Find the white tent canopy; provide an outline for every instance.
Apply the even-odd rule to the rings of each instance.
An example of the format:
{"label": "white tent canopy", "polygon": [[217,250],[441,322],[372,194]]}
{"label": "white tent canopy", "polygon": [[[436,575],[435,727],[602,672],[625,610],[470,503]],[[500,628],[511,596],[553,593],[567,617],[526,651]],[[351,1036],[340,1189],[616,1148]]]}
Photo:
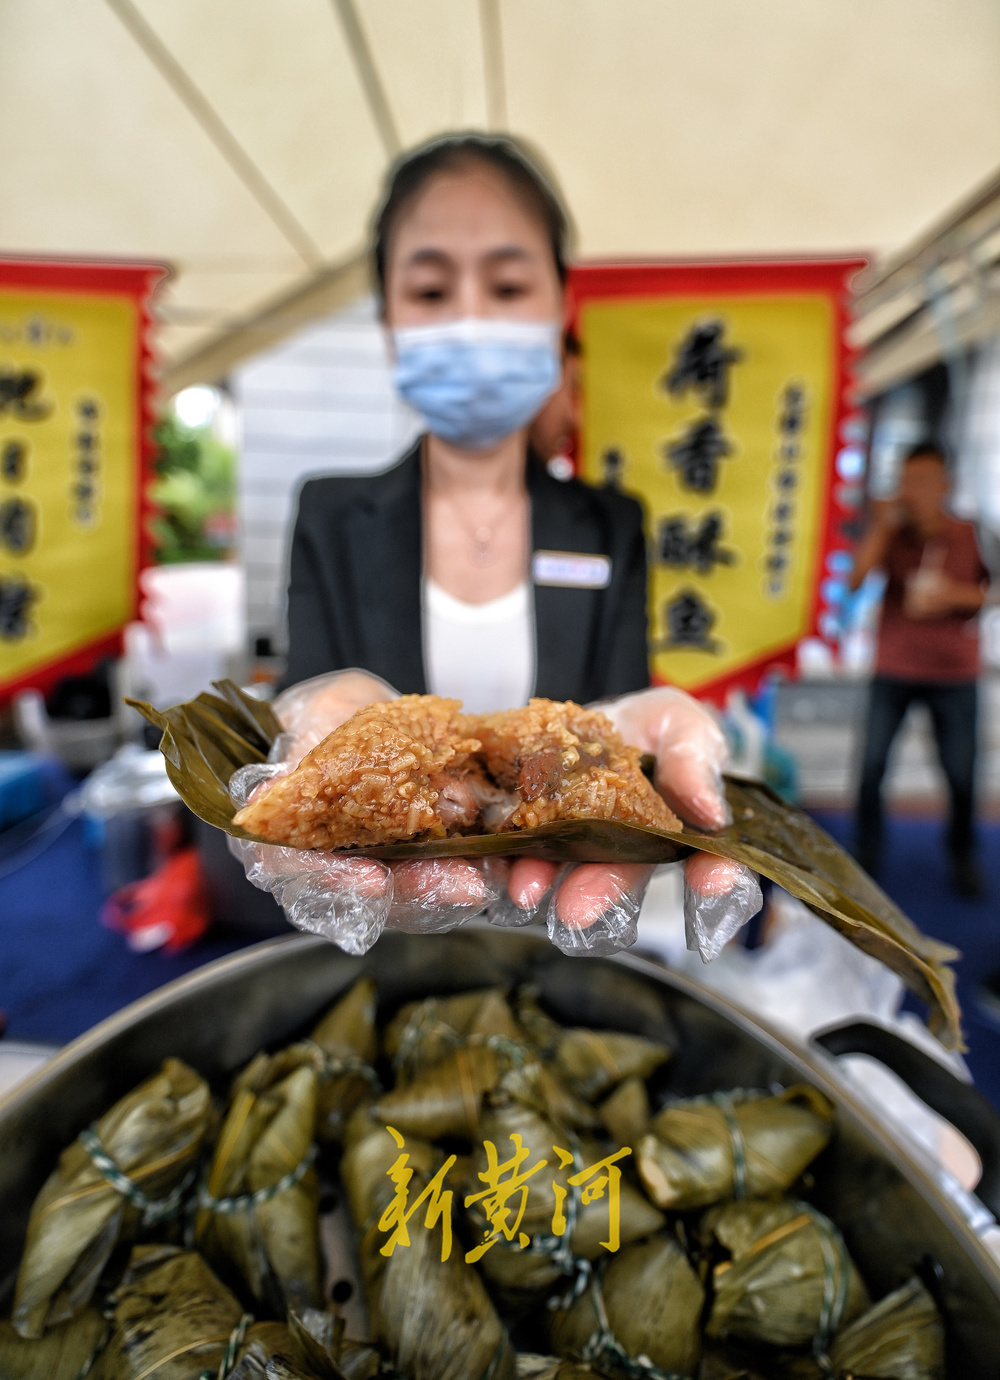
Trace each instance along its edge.
{"label": "white tent canopy", "polygon": [[150,258],[172,264],[175,276],[160,297],[158,339],[166,389],[220,376],[236,361],[365,291],[365,226],[387,161],[399,149],[449,127],[509,128],[530,138],[556,169],[578,224],[581,256],[667,257],[897,250],[1000,165],[1000,7],[992,0],[485,0],[4,0],[0,8],[0,118],[3,124],[0,244],[4,253]]}

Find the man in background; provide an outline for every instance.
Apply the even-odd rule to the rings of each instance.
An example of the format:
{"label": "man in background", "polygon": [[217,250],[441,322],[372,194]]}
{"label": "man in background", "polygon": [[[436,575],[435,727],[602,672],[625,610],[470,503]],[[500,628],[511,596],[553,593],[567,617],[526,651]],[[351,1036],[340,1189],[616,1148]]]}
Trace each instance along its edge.
{"label": "man in background", "polygon": [[871,570],[882,570],[888,576],[879,624],[875,674],[872,682],[856,820],[856,857],[870,874],[878,871],[882,840],[881,785],[890,748],[911,703],[924,702],[930,712],[938,753],[950,792],[950,816],[947,838],[953,888],[964,897],[981,896],[983,884],[976,860],[973,820],[979,647],[977,618],[988,584],[988,574],[979,552],[972,524],[951,518],[945,507],[949,486],[946,458],[938,445],[924,444],[913,448],[903,462],[897,498],[874,504],[874,519],[857,551],[850,588],[857,589]]}

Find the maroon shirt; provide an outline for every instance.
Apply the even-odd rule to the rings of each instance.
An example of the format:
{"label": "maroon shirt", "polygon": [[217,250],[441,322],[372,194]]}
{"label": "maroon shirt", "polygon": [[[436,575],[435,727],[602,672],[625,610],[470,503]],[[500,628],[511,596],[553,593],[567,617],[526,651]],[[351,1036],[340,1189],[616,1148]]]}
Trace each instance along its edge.
{"label": "maroon shirt", "polygon": [[978,616],[956,613],[928,619],[913,619],[905,613],[906,584],[924,562],[956,581],[980,585],[990,577],[978,550],[973,525],[948,517],[941,532],[926,541],[911,526],[897,530],[890,543],[885,562],[887,581],[879,628],[876,674],[899,679],[945,683],[975,681],[979,671]]}

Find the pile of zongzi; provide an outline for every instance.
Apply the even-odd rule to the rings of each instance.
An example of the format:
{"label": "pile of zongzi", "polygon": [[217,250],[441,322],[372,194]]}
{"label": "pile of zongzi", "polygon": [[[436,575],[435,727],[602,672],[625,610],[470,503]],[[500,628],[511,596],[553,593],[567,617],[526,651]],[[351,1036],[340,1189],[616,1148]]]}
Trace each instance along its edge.
{"label": "pile of zongzi", "polygon": [[[220,1094],[181,1061],[169,1059],[67,1147],[34,1201],[10,1318],[0,1324],[0,1377],[8,1380],[338,1380],[585,1380],[721,1380],[944,1379],[944,1326],[926,1282],[912,1276],[874,1302],[838,1228],[809,1198],[809,1169],[834,1135],[834,1108],[815,1089],[727,1090],[687,1099],[667,1098],[673,1039],[563,1025],[545,1010],[536,991],[492,988],[421,1000],[381,1013],[375,982],[362,977],[303,1039],[255,1057]],[[332,1212],[349,1212],[353,1229],[325,1262]]]}

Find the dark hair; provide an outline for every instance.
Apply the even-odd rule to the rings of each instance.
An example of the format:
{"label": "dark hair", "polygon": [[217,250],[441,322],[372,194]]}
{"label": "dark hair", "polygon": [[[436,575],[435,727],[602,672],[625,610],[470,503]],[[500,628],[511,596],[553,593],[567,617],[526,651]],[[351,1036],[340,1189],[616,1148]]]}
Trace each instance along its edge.
{"label": "dark hair", "polygon": [[946,471],[949,467],[948,458],[942,445],[932,440],[927,440],[915,445],[905,454],[902,462],[904,466],[915,460],[926,459],[932,459],[938,461]]}
{"label": "dark hair", "polygon": [[537,160],[520,142],[509,136],[460,133],[436,138],[400,156],[390,168],[385,179],[383,194],[372,223],[372,249],[376,286],[380,300],[384,302],[389,239],[403,211],[433,177],[441,173],[459,170],[478,163],[499,172],[545,228],[560,282],[565,283],[567,272],[567,246],[570,230],[569,217],[551,180],[540,168]]}

